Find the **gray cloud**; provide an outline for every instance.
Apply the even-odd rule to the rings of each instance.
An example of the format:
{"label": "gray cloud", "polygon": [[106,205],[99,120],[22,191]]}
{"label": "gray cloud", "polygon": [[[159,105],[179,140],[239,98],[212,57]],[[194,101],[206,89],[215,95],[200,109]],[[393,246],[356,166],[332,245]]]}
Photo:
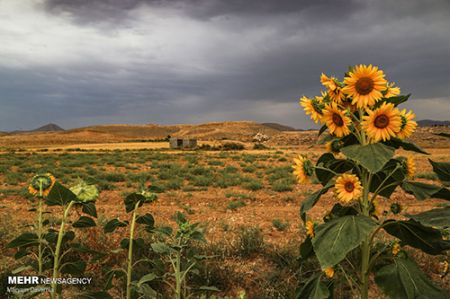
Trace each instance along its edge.
{"label": "gray cloud", "polygon": [[0,131],[34,127],[50,121],[69,127],[100,123],[174,123],[250,119],[263,122],[276,121],[299,127],[309,127],[313,125],[297,106],[299,96],[318,94],[321,88],[319,78],[321,71],[341,77],[347,66],[362,63],[379,65],[387,74],[389,80],[397,82],[404,92],[413,94],[409,107],[414,108],[419,118],[446,118],[450,111],[448,103],[450,91],[450,7],[447,1],[430,1],[425,5],[420,1],[387,1],[229,1],[207,0],[173,1],[115,0],[80,1],[49,0],[36,5],[31,1],[16,2],[7,0],[0,4],[0,39],[6,43],[0,50],[0,105]]}

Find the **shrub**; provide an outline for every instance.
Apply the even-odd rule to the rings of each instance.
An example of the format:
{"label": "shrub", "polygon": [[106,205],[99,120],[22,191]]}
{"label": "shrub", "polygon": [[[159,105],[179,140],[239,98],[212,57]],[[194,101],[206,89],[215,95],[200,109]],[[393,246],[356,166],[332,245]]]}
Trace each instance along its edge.
{"label": "shrub", "polygon": [[243,172],[250,173],[252,173],[256,171],[256,167],[253,165],[248,165],[246,166],[245,166],[242,168]]}
{"label": "shrub", "polygon": [[213,177],[209,176],[195,176],[192,181],[193,185],[196,186],[204,187],[209,186],[213,184]]}
{"label": "shrub", "polygon": [[272,183],[272,190],[278,192],[283,192],[292,191],[293,189],[293,185],[291,180],[287,179],[280,179],[282,180],[278,180]]}
{"label": "shrub", "polygon": [[227,142],[222,145],[222,149],[226,151],[231,150],[244,150],[245,148],[243,144],[234,142]]}
{"label": "shrub", "polygon": [[223,161],[215,160],[210,160],[212,161],[208,161],[208,165],[215,166],[223,166],[224,164],[224,162]]}
{"label": "shrub", "polygon": [[265,150],[270,148],[265,145],[261,143],[255,143],[253,147],[254,150]]}
{"label": "shrub", "polygon": [[284,231],[289,226],[288,222],[283,222],[282,220],[278,219],[274,219],[272,222],[273,226],[277,229],[276,230],[280,231]]}
{"label": "shrub", "polygon": [[243,184],[243,188],[249,190],[255,191],[259,190],[263,188],[263,185],[261,181],[255,179],[251,179],[253,180],[248,181]]}
{"label": "shrub", "polygon": [[239,230],[238,238],[236,246],[237,251],[240,256],[244,257],[248,257],[254,254],[262,252],[264,250],[265,246],[263,235],[259,227],[241,227]]}
{"label": "shrub", "polygon": [[238,200],[237,201],[233,201],[229,202],[226,208],[226,209],[233,210],[237,210],[239,208],[246,206],[245,202]]}

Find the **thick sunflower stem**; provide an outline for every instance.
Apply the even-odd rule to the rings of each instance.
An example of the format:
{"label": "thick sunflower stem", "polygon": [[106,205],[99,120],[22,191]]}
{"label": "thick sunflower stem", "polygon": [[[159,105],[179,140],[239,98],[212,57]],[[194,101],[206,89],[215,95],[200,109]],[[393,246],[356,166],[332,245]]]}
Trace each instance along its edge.
{"label": "thick sunflower stem", "polygon": [[69,213],[70,209],[74,203],[74,201],[72,201],[67,205],[69,206],[65,207],[63,217],[60,225],[60,229],[58,235],[58,237],[54,254],[54,258],[53,273],[51,287],[52,285],[52,290],[51,297],[52,299],[56,299],[57,297],[57,293],[56,295],[57,288],[56,279],[57,279],[59,275],[59,271],[60,255],[63,237],[65,230],[65,226]]}
{"label": "thick sunflower stem", "polygon": [[[361,299],[368,299],[369,279],[369,265],[371,248],[370,247],[370,236],[368,236],[363,242],[361,246]],[[362,176],[363,189],[362,206],[362,212],[364,216],[370,216],[369,188],[371,181],[371,175],[365,171],[363,171]]]}
{"label": "thick sunflower stem", "polygon": [[43,241],[42,234],[42,222],[43,224],[42,215],[42,201],[43,189],[42,182],[40,182],[39,190],[38,207],[38,216],[37,223],[38,229],[37,227],[38,233],[38,275],[41,276],[43,272],[43,250],[42,246]]}
{"label": "thick sunflower stem", "polygon": [[176,281],[175,298],[177,299],[181,299],[181,287],[182,283],[181,274],[181,253],[179,252],[177,252],[176,257],[176,268],[175,275]]}
{"label": "thick sunflower stem", "polygon": [[362,251],[362,256],[361,277],[362,280],[361,285],[361,298],[364,299],[368,299],[369,279],[369,265],[370,247],[368,241],[369,240],[367,240],[362,243],[361,249]]}
{"label": "thick sunflower stem", "polygon": [[133,253],[133,242],[134,236],[135,226],[137,211],[139,205],[139,201],[135,206],[133,212],[130,229],[129,247],[128,251],[127,268],[127,282],[126,297],[127,299],[131,299],[131,283],[132,273]]}

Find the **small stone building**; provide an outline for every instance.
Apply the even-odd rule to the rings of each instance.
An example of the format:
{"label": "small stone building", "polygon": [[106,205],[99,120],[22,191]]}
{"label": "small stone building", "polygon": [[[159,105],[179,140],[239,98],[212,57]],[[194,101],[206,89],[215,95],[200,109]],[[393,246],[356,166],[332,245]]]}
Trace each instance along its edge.
{"label": "small stone building", "polygon": [[192,149],[197,147],[197,139],[187,138],[183,138],[171,137],[169,141],[170,143],[170,148],[173,149]]}

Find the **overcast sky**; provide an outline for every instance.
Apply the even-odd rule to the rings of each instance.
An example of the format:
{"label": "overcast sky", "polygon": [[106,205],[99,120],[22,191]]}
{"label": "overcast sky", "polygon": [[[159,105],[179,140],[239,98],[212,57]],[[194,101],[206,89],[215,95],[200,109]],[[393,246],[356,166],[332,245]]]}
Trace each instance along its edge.
{"label": "overcast sky", "polygon": [[0,130],[30,129],[51,122],[67,128],[106,123],[194,123],[231,120],[254,120],[260,122],[278,122],[300,128],[308,128],[314,126],[298,106],[298,97],[318,95],[322,87],[319,81],[321,72],[341,77],[348,66],[362,63],[379,65],[387,74],[387,79],[396,82],[404,93],[412,93],[412,99],[405,107],[415,109],[418,119],[450,119],[450,0],[347,1],[251,0],[40,0],[0,0]]}

